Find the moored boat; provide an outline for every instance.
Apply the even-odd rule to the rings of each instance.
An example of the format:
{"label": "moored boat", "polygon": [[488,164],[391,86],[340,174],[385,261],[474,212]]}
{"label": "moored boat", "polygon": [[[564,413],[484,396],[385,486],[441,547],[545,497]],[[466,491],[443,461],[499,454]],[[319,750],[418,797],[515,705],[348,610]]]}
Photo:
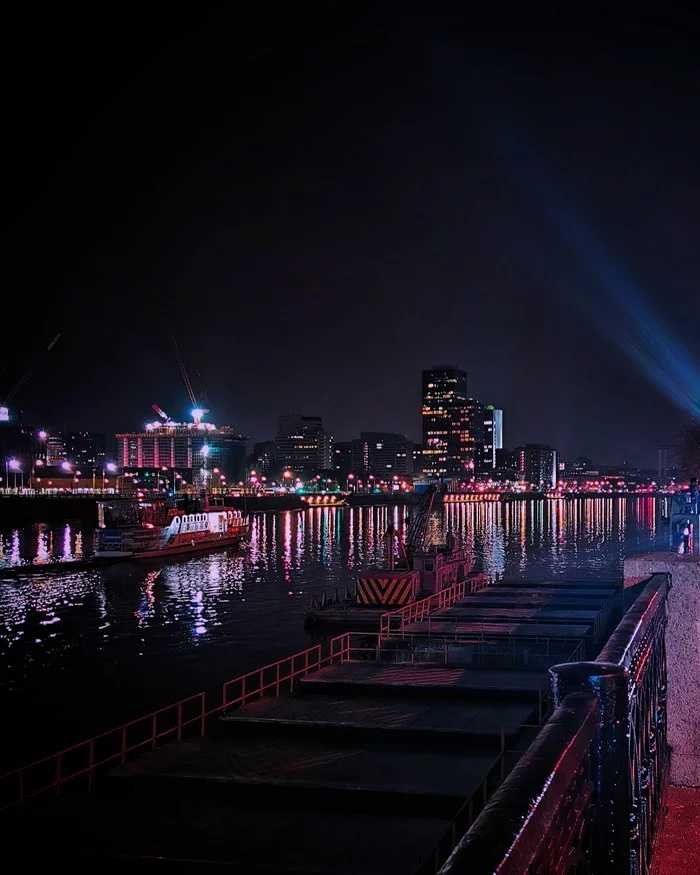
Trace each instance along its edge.
{"label": "moored boat", "polygon": [[177,499],[144,498],[140,499],[118,499],[98,503],[98,528],[96,532],[95,557],[99,559],[148,559],[208,550],[237,544],[246,538],[250,530],[249,521],[241,512],[221,505],[212,507],[208,501]]}

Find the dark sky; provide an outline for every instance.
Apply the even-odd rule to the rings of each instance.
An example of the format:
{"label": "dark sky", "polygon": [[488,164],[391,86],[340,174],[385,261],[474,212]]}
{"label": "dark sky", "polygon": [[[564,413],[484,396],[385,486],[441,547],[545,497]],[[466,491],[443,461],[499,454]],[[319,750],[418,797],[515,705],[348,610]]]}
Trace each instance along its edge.
{"label": "dark sky", "polygon": [[[321,414],[337,439],[349,439],[361,430],[394,430],[420,436],[420,369],[450,361],[468,370],[470,394],[504,409],[505,443],[550,442],[568,456],[586,454],[603,463],[653,463],[656,445],[673,437],[696,410],[700,212],[700,61],[691,18],[678,11],[650,18],[593,14],[572,18],[554,10],[526,16],[498,3],[479,15],[476,4],[308,4],[280,18],[269,5],[256,17],[146,19],[117,11],[109,18],[19,16],[5,25],[3,310],[0,394],[6,392],[58,330],[64,336],[16,398],[27,421],[55,428],[127,429],[141,426],[155,401],[176,418],[190,409],[166,333],[174,330],[196,386],[206,384],[214,421],[232,424],[255,440],[272,437],[278,413]],[[684,372],[681,390],[673,387],[675,362]]]}

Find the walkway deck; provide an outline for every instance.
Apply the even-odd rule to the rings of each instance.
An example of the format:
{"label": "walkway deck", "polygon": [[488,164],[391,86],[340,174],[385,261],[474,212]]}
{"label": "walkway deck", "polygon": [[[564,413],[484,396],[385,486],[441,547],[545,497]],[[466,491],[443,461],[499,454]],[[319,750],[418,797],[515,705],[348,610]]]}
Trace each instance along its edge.
{"label": "walkway deck", "polygon": [[682,873],[690,874],[700,872],[700,788],[669,787],[666,799],[668,810],[654,854],[653,875],[678,875]]}
{"label": "walkway deck", "polygon": [[[420,640],[389,639],[377,659],[352,660],[322,668],[298,681],[294,695],[258,699],[222,715],[206,737],[174,742],[148,752],[101,777],[89,799],[61,796],[47,809],[29,810],[13,824],[13,842],[24,848],[24,863],[87,861],[142,868],[170,867],[198,871],[213,864],[226,864],[251,873],[361,875],[388,873],[431,875],[461,834],[534,738],[547,709],[549,651],[531,639],[550,627],[571,640],[554,646],[552,661],[576,647],[575,635],[584,636],[609,601],[608,589],[576,602],[590,623],[533,623],[540,606],[517,608],[530,590],[517,588],[512,607],[529,615],[520,622],[469,619],[472,603],[466,601],[445,619],[431,620],[431,637],[437,624],[489,630],[490,641],[478,647],[487,664],[474,664],[471,645],[446,646],[435,659]],[[501,636],[520,654],[517,666],[497,663],[507,657]],[[416,664],[402,662],[408,650],[423,661]],[[538,588],[549,606],[558,597]],[[502,600],[506,593],[494,586],[493,597]],[[527,664],[533,653],[538,657],[536,670]],[[442,857],[434,857],[439,843]]]}

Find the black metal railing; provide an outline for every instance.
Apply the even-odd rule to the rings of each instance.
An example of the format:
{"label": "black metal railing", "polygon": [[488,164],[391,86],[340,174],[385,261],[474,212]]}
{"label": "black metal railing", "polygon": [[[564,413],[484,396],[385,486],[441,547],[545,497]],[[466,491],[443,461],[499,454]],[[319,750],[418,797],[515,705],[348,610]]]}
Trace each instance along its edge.
{"label": "black metal railing", "polygon": [[649,875],[654,838],[660,827],[664,792],[668,782],[670,760],[666,729],[666,672],[665,639],[670,575],[654,574],[626,614],[595,661],[561,664],[550,669],[556,709],[543,731],[487,805],[443,867],[440,875],[493,875],[533,875],[541,873],[573,873]]}

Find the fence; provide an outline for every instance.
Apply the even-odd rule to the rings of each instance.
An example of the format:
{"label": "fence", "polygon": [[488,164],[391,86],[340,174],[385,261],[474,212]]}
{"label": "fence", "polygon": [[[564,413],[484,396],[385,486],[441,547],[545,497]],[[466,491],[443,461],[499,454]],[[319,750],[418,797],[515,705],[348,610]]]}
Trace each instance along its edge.
{"label": "fence", "polygon": [[648,874],[654,838],[660,827],[663,795],[669,776],[669,751],[666,735],[666,681],[665,636],[670,575],[655,573],[622,620],[595,662],[564,663],[550,669],[556,709],[543,731],[494,796],[441,870],[441,874],[512,875],[529,872],[579,872]]}
{"label": "fence", "polygon": [[317,645],[229,681],[223,685],[221,700],[209,709],[206,692],[201,692],[141,717],[0,776],[0,811],[23,807],[30,799],[47,794],[59,795],[66,785],[91,792],[96,774],[106,771],[107,766],[125,762],[134,753],[154,748],[167,741],[180,740],[184,737],[204,737],[210,717],[218,716],[228,708],[237,707],[266,695],[278,696],[282,693],[293,690],[297,679],[328,665],[350,660],[367,658],[376,654],[376,634],[347,632],[330,640],[327,646]]}

